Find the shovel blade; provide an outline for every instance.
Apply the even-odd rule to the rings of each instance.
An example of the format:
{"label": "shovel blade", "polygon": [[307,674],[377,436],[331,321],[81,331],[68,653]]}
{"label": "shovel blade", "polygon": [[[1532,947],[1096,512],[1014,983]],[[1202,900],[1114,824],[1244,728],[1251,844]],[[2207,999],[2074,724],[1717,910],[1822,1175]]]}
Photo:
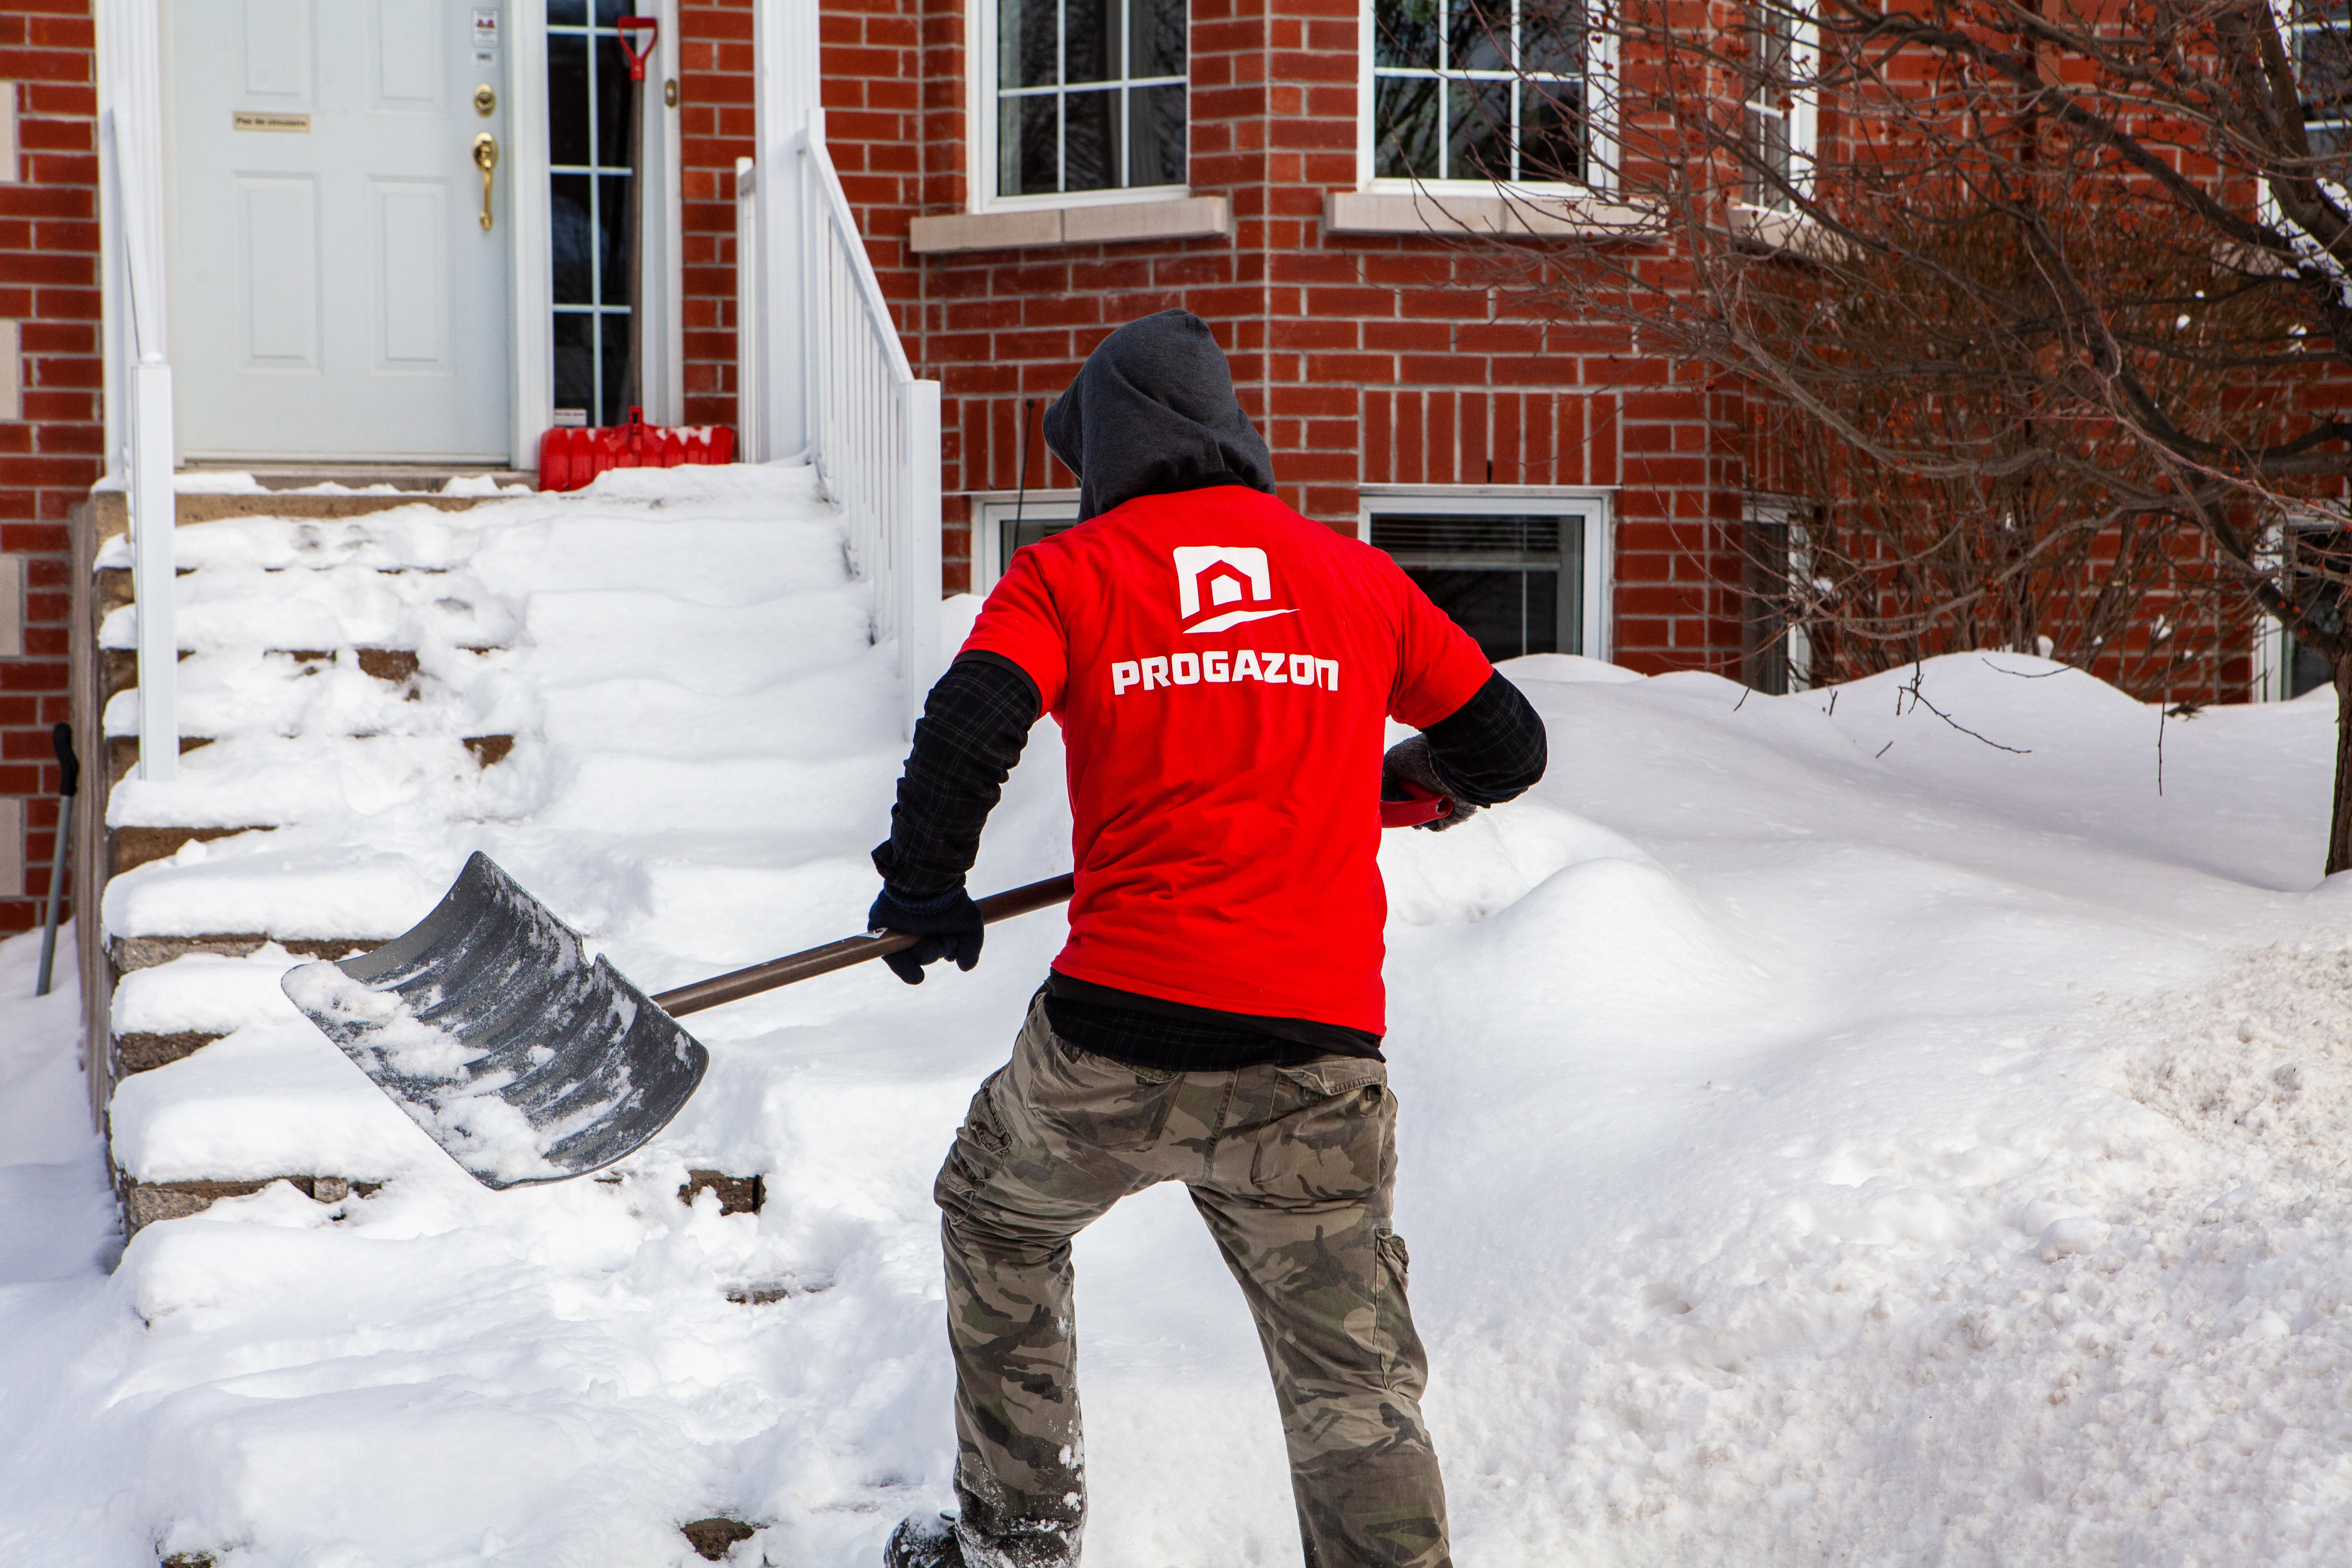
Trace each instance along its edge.
{"label": "shovel blade", "polygon": [[587,959],[581,938],[478,851],[437,907],[411,931],[373,952],[336,963],[299,965],[280,981],[284,992],[360,1068],[478,1181],[499,1189],[578,1176],[619,1160],[656,1135],[692,1095],[708,1068],[708,1051],[601,957]]}

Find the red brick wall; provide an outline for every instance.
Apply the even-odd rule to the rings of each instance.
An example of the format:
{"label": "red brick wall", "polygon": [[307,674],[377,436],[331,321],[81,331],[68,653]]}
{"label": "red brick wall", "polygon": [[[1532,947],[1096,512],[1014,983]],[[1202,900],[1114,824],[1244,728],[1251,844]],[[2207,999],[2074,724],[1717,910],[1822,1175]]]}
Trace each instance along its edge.
{"label": "red brick wall", "polygon": [[905,242],[914,216],[965,211],[967,80],[962,0],[826,0],[824,68],[830,145],[920,373],[942,379],[950,587],[969,584],[969,534],[957,492],[1015,488],[1024,417],[1030,430],[1032,487],[1074,482],[1044,455],[1028,400],[1050,400],[1108,331],[1139,314],[1180,305],[1208,320],[1231,358],[1241,399],[1269,440],[1286,501],[1352,532],[1363,483],[1506,483],[1619,485],[1617,656],[1636,668],[1737,668],[1740,652],[1736,536],[1740,503],[1736,411],[1696,377],[1570,329],[1492,321],[1477,259],[1435,239],[1332,237],[1321,226],[1325,193],[1356,188],[1357,0],[1192,0],[1191,187],[1232,200],[1236,238],[911,257]]}
{"label": "red brick wall", "polygon": [[20,183],[0,184],[0,318],[21,321],[25,418],[0,425],[0,552],[24,559],[26,653],[0,660],[0,796],[26,797],[26,886],[0,889],[0,931],[26,930],[37,922],[56,837],[58,773],[49,727],[68,719],[68,512],[100,476],[102,447],[93,32],[89,0],[0,0],[0,89],[16,97],[22,167]]}
{"label": "red brick wall", "polygon": [[752,0],[685,0],[680,12],[679,70],[681,141],[685,419],[688,424],[736,424],[734,164],[737,158],[755,155]]}

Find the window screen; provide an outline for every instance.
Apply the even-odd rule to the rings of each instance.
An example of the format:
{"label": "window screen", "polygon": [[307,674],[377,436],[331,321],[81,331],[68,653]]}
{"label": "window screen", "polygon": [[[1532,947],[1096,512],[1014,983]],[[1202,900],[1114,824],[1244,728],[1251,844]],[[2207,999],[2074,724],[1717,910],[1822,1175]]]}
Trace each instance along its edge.
{"label": "window screen", "polygon": [[1538,514],[1509,515],[1395,513],[1372,516],[1370,543],[1388,552],[1433,602],[1475,638],[1491,661],[1544,652],[1583,652],[1584,519],[1576,515]]}

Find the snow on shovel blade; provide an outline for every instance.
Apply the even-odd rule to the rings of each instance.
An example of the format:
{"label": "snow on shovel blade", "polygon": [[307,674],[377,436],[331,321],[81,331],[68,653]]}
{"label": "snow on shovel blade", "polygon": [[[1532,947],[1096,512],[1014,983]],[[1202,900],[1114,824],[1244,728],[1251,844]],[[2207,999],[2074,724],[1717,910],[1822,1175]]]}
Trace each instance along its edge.
{"label": "snow on shovel blade", "polygon": [[585,959],[581,938],[478,851],[437,907],[413,930],[373,952],[337,963],[314,963],[291,969],[280,982],[285,994],[463,1168],[492,1189],[564,1179],[610,1164],[655,1137],[691,1096],[708,1067],[708,1051],[601,957]]}

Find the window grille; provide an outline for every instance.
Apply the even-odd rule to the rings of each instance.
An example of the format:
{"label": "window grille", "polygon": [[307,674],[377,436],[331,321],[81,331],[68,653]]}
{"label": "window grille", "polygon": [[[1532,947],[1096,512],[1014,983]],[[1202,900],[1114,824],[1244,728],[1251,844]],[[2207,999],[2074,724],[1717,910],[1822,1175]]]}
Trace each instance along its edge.
{"label": "window grille", "polygon": [[1187,6],[1184,0],[997,0],[995,10],[995,108],[996,195],[1009,197],[1182,185],[1187,182]]}
{"label": "window grille", "polygon": [[1375,178],[1591,184],[1591,116],[1588,20],[1583,5],[1558,0],[1374,0],[1373,134]]}
{"label": "window grille", "polygon": [[590,425],[617,425],[641,398],[633,372],[634,303],[638,228],[635,174],[636,89],[614,22],[636,8],[632,0],[548,0],[547,30],[554,404],[561,423],[567,416]]}

